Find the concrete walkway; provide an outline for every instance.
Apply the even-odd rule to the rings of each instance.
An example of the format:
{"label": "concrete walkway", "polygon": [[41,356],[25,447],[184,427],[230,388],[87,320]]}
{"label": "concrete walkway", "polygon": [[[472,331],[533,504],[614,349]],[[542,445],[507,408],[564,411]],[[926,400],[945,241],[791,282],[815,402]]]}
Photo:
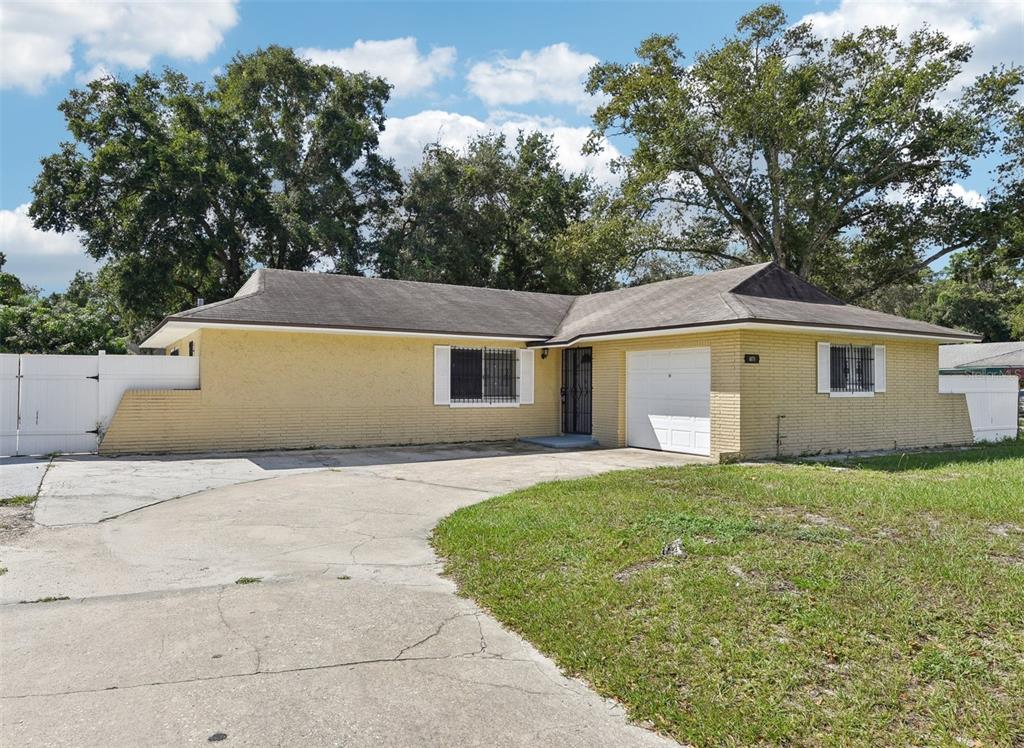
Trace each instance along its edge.
{"label": "concrete walkway", "polygon": [[6,499],[21,496],[34,496],[38,493],[43,478],[50,463],[50,459],[42,457],[6,457],[0,459],[0,499]]}
{"label": "concrete walkway", "polygon": [[[635,450],[552,452],[509,445],[470,449],[375,450],[323,453],[335,468],[283,467],[301,473],[216,488],[125,513],[98,524],[79,523],[37,528],[0,551],[0,560],[10,571],[0,578],[1,717],[6,740],[20,746],[71,744],[80,746],[197,744],[223,733],[229,745],[393,745],[652,746],[670,743],[627,722],[621,709],[559,672],[553,664],[466,599],[455,596],[428,544],[428,535],[438,520],[458,507],[543,480],[574,477],[623,468],[698,462],[692,458]],[[130,462],[118,462],[118,498],[105,511],[153,499],[149,489],[131,493]],[[83,469],[79,505],[102,493],[102,459]],[[201,460],[176,460],[174,476],[202,474]],[[70,600],[24,605],[15,601],[64,596]],[[241,577],[262,578],[257,584],[234,584]]]}

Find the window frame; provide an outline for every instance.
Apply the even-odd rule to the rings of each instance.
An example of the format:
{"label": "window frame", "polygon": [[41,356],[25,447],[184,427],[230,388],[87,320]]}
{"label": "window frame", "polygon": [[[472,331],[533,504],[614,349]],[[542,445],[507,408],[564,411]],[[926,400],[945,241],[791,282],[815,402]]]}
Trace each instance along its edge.
{"label": "window frame", "polygon": [[[875,346],[868,344],[853,344],[829,343],[829,397],[874,397],[876,393],[875,368]],[[852,358],[851,354],[856,350],[866,351],[858,356],[859,360],[864,369],[861,375],[861,379],[868,379],[867,389],[836,389],[832,379],[836,369],[837,358],[835,354],[838,348],[848,353],[844,356],[848,369]],[[847,371],[848,378],[853,371]]]}
{"label": "window frame", "polygon": [[[449,355],[448,378],[449,408],[516,408],[520,406],[522,397],[522,375],[519,348],[493,348],[482,346],[451,346]],[[455,370],[457,357],[467,352],[478,352],[480,356],[480,398],[457,397],[455,389],[457,379]],[[512,396],[488,395],[488,384],[495,380],[492,372],[489,380],[488,353],[510,359],[505,365],[510,366],[511,382],[513,392]]]}

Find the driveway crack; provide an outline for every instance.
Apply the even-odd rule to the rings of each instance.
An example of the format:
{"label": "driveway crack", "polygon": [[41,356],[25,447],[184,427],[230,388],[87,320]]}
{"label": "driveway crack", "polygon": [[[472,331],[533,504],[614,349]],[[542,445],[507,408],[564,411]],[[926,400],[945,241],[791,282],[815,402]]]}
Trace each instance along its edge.
{"label": "driveway crack", "polygon": [[456,619],[471,616],[478,615],[474,613],[459,613],[442,620],[434,632],[417,641],[402,648],[399,652],[393,659],[398,660],[402,659],[403,655],[407,652],[429,641],[438,636],[447,625]]}
{"label": "driveway crack", "polygon": [[[233,673],[172,680],[130,684],[125,686],[113,686],[46,692],[33,692],[0,696],[0,701],[6,701],[30,698],[63,696],[124,690],[132,690],[140,688],[179,685],[236,678],[259,677],[374,665],[380,665],[448,661],[457,655],[442,655],[440,656],[406,657],[399,659],[393,657],[351,661],[279,669],[275,670],[267,669],[251,672]],[[514,660],[505,658],[504,662],[528,662],[524,660]],[[468,684],[472,681],[460,681]]]}
{"label": "driveway crack", "polygon": [[221,587],[216,598],[216,606],[220,620],[223,625],[231,634],[245,642],[252,650],[255,656],[255,669],[250,675],[260,674],[261,670],[262,656],[259,647],[251,640],[246,636],[231,626],[227,621],[222,608],[222,599],[226,587]]}

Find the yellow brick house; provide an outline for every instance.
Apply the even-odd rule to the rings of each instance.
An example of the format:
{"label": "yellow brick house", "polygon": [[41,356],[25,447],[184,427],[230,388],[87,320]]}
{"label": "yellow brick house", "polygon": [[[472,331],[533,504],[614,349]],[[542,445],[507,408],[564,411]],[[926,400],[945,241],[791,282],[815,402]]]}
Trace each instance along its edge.
{"label": "yellow brick house", "polygon": [[732,459],[971,443],[972,433],[965,396],[938,392],[938,348],[941,343],[977,340],[975,335],[845,304],[772,262],[579,297],[265,269],[258,270],[233,298],[170,315],[142,344],[171,354],[200,356],[200,388],[187,391],[131,391],[126,393],[100,445],[102,453],[206,451],[414,444],[499,440],[560,434],[586,434],[605,447],[632,446]]}

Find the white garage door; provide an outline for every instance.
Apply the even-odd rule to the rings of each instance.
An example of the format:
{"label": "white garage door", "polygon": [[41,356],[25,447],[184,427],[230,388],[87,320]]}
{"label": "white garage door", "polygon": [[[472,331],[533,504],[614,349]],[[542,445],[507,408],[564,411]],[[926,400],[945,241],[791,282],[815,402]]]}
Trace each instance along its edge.
{"label": "white garage door", "polygon": [[627,353],[627,441],[630,446],[701,455],[710,455],[710,348],[685,348],[679,349],[633,352]]}

